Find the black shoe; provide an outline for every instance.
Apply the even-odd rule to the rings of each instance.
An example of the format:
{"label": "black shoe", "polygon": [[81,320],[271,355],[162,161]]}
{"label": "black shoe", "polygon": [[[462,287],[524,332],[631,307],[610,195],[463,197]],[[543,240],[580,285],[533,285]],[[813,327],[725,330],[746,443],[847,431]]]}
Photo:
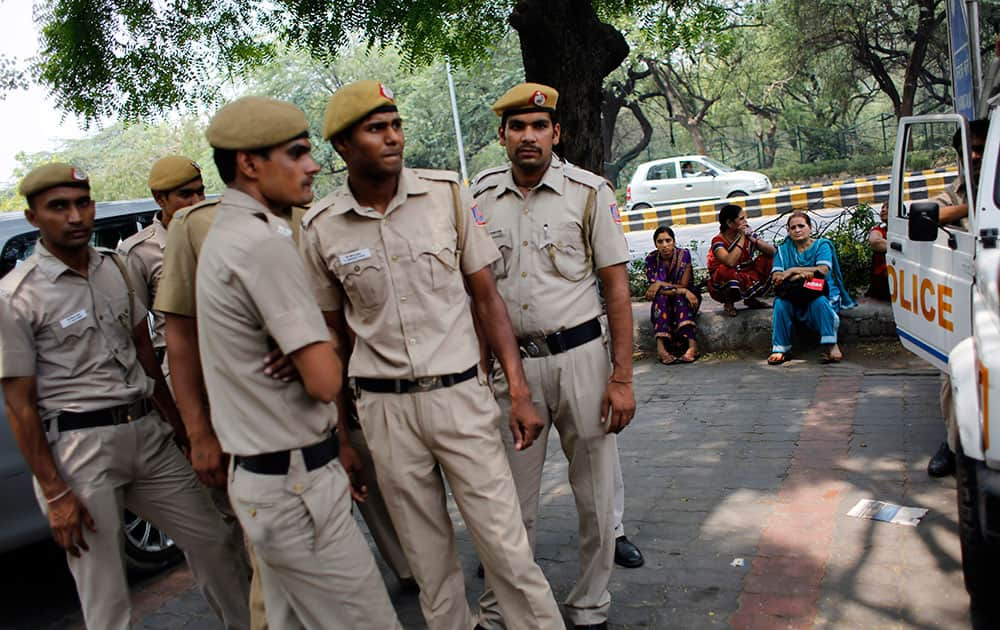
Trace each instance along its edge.
{"label": "black shoe", "polygon": [[941,478],[954,474],[956,464],[955,455],[950,449],[946,443],[942,443],[936,453],[930,460],[927,467],[927,474],[932,477],[937,478]]}
{"label": "black shoe", "polygon": [[641,551],[623,535],[616,538],[614,560],[616,564],[626,568],[634,568],[641,567],[644,563],[644,559]]}
{"label": "black shoe", "polygon": [[607,630],[608,626],[606,621],[598,624],[584,625],[574,625],[574,630]]}

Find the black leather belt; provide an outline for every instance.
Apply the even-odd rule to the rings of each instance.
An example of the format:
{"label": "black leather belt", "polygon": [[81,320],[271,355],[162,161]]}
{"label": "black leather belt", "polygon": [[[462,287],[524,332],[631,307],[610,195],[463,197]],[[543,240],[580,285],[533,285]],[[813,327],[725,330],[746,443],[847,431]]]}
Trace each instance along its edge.
{"label": "black leather belt", "polygon": [[138,401],[98,410],[83,412],[76,412],[62,411],[57,417],[57,423],[59,431],[68,431],[122,424],[135,420],[145,415],[148,410],[145,400]]}
{"label": "black leather belt", "polygon": [[456,373],[439,376],[422,377],[414,380],[398,379],[381,379],[361,377],[355,377],[354,382],[356,387],[361,390],[379,393],[397,393],[424,392],[453,386],[475,377],[478,369],[478,365],[474,365],[461,373]]}
{"label": "black leather belt", "polygon": [[518,338],[517,341],[522,357],[529,358],[541,357],[559,354],[587,343],[601,336],[602,332],[599,320],[595,318],[586,322],[561,331],[556,332],[546,336],[527,336]]}
{"label": "black leather belt", "polygon": [[251,472],[268,475],[284,475],[288,472],[292,450],[301,450],[306,469],[311,471],[324,466],[339,455],[339,441],[335,430],[328,438],[318,443],[298,449],[287,450],[248,456],[235,456],[235,464]]}

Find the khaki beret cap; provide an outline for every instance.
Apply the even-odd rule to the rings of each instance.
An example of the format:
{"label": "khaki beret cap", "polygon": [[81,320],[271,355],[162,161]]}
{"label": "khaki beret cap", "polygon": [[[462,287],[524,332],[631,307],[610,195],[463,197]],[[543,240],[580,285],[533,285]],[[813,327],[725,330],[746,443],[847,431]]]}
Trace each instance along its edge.
{"label": "khaki beret cap", "polygon": [[267,97],[247,96],[236,100],[222,107],[211,120],[205,135],[210,145],[214,148],[234,151],[260,149],[284,143],[300,135],[308,130],[308,121],[303,111],[291,103]]}
{"label": "khaki beret cap", "polygon": [[505,112],[528,111],[555,111],[558,98],[558,91],[549,86],[536,83],[522,83],[511,88],[494,103],[491,108],[498,116],[502,116]]}
{"label": "khaki beret cap", "polygon": [[22,179],[19,185],[19,193],[25,197],[29,197],[48,189],[62,185],[70,185],[79,186],[84,185],[89,188],[89,176],[83,170],[66,163],[51,163],[33,169]]}
{"label": "khaki beret cap", "polygon": [[323,127],[323,139],[328,140],[364,118],[374,110],[383,107],[396,105],[392,91],[381,83],[373,80],[365,80],[356,82],[343,86],[331,95],[324,114]]}
{"label": "khaki beret cap", "polygon": [[157,160],[151,168],[148,179],[149,189],[155,192],[169,192],[201,176],[201,167],[191,159],[178,155],[170,155]]}

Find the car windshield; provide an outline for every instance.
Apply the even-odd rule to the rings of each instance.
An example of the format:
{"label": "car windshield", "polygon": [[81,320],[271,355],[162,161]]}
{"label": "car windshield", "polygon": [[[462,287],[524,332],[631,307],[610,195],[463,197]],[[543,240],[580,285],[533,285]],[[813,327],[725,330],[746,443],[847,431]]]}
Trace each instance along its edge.
{"label": "car windshield", "polygon": [[711,158],[707,157],[703,157],[702,160],[707,164],[716,170],[720,172],[733,172],[735,169],[725,165]]}

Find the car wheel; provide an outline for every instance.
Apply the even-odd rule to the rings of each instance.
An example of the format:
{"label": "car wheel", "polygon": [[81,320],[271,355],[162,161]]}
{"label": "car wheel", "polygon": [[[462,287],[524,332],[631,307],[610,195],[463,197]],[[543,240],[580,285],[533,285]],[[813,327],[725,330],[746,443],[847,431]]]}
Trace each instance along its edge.
{"label": "car wheel", "polygon": [[996,571],[1000,563],[1000,548],[987,542],[981,533],[978,509],[975,470],[976,462],[958,450],[956,472],[958,514],[963,573],[966,589],[970,597],[970,615],[973,628],[1000,628],[1000,606],[996,601],[996,593],[1000,583],[1000,574]]}
{"label": "car wheel", "polygon": [[173,540],[151,523],[142,519],[133,513],[126,511],[123,518],[123,528],[126,563],[129,570],[140,573],[148,573],[158,571],[176,562],[181,559],[182,553]]}
{"label": "car wheel", "polygon": [[652,208],[651,204],[645,203],[638,203],[633,206],[632,206],[630,210],[647,210]]}
{"label": "car wheel", "polygon": [[742,191],[733,191],[726,197],[729,198],[744,197],[748,194]]}

